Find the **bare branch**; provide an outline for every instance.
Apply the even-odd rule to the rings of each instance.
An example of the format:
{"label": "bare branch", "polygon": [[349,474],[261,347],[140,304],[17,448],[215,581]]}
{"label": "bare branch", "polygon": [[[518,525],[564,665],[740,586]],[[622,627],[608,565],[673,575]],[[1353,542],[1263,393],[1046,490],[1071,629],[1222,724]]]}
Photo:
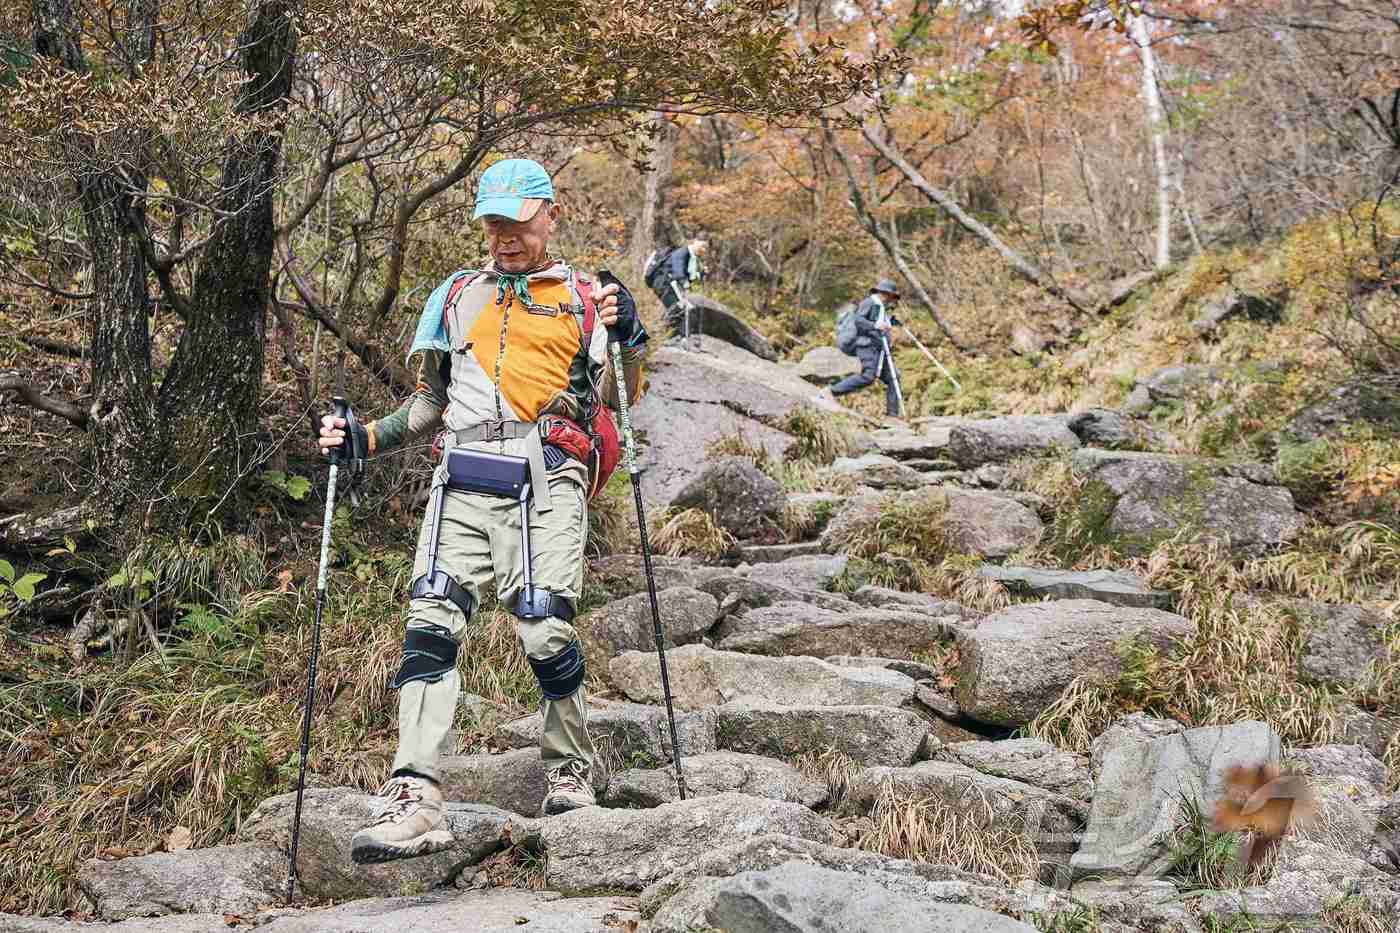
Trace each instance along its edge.
{"label": "bare branch", "polygon": [[86,427],[89,421],[89,414],[85,409],[73,403],[48,397],[40,393],[33,384],[18,376],[0,377],[0,392],[15,391],[21,400],[32,407],[63,418],[80,427]]}

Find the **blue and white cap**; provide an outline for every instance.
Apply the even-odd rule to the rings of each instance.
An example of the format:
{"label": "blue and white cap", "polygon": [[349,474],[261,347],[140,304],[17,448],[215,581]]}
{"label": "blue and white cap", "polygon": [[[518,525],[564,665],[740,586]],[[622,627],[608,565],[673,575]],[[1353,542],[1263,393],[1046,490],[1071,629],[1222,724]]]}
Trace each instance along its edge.
{"label": "blue and white cap", "polygon": [[501,216],[514,221],[526,221],[531,219],[545,202],[554,200],[554,190],[548,173],[536,162],[526,159],[506,159],[491,165],[483,174],[478,185],[473,220],[489,215]]}

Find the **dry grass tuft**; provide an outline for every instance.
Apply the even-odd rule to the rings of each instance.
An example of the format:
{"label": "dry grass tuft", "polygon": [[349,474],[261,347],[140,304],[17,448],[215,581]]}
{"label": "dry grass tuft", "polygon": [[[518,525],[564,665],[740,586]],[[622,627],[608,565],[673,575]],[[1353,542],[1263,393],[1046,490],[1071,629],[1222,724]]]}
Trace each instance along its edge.
{"label": "dry grass tuft", "polygon": [[846,754],[835,748],[827,748],[820,750],[809,750],[796,757],[793,761],[793,766],[807,777],[826,784],[828,791],[827,809],[836,807],[845,796],[852,778],[864,767]]}
{"label": "dry grass tuft", "polygon": [[871,814],[874,826],[858,841],[858,848],[892,857],[952,866],[963,870],[991,876],[1009,884],[1038,877],[1039,861],[1035,848],[1020,826],[994,820],[992,806],[984,799],[966,799],[964,807],[956,807],[937,797],[905,797],[896,793],[891,783],[886,782]]}
{"label": "dry grass tuft", "polygon": [[1062,748],[1086,754],[1092,742],[1125,710],[1111,690],[1098,682],[1076,677],[1054,703],[1039,714],[1023,729],[1028,736],[1045,740]]}
{"label": "dry grass tuft", "polygon": [[659,515],[658,526],[652,531],[651,542],[657,554],[676,557],[691,556],[709,560],[716,560],[728,553],[736,542],[731,534],[718,526],[709,514],[697,508]]}
{"label": "dry grass tuft", "polygon": [[846,427],[826,413],[820,413],[804,407],[796,409],[782,425],[782,430],[793,436],[794,440],[784,453],[784,459],[791,461],[805,461],[820,466],[830,465],[838,457],[849,456],[855,448],[854,438]]}

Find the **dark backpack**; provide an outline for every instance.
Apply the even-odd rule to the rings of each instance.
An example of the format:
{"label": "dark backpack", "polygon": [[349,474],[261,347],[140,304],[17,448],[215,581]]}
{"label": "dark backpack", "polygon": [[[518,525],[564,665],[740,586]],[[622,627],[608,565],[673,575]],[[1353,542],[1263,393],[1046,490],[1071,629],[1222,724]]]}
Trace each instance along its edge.
{"label": "dark backpack", "polygon": [[648,286],[654,290],[658,289],[658,284],[666,268],[669,257],[673,251],[672,247],[667,246],[652,251],[647,258],[644,267],[644,280]]}

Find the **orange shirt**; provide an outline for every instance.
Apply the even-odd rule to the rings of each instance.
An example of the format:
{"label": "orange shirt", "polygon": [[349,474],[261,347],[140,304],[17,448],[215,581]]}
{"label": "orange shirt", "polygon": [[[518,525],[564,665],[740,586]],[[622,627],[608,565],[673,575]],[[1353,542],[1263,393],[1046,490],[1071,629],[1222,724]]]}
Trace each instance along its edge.
{"label": "orange shirt", "polygon": [[[580,350],[581,337],[577,321],[571,309],[571,295],[563,282],[534,281],[529,285],[533,307],[526,307],[512,294],[508,294],[504,303],[497,306],[493,288],[467,336],[474,356],[489,380],[495,381],[498,362],[501,368],[499,381],[502,397],[520,420],[532,421],[556,394],[568,386],[571,363]],[[502,331],[503,323],[505,328],[503,353]]]}

